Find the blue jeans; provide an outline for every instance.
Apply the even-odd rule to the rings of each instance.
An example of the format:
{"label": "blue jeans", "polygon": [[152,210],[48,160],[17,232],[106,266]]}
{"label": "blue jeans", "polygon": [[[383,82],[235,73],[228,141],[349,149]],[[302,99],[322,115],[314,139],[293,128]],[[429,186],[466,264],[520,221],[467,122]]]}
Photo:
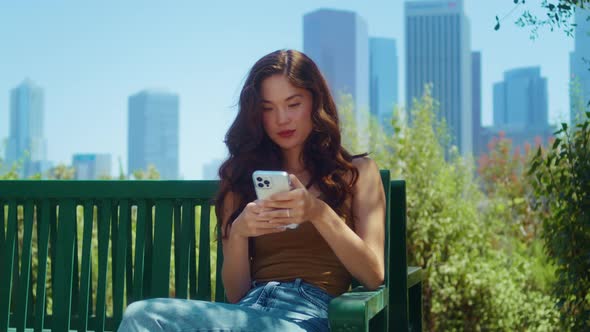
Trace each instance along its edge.
{"label": "blue jeans", "polygon": [[217,303],[204,301],[164,298],[152,299],[135,302],[128,306],[118,331],[187,331],[195,332],[213,331],[217,332],[246,331],[258,332],[265,331],[308,331],[312,332],[329,331],[329,324],[327,316],[328,304],[333,297],[316,287],[306,283],[299,278],[292,282],[279,282],[273,281],[265,283],[254,282],[250,290],[237,304]]}

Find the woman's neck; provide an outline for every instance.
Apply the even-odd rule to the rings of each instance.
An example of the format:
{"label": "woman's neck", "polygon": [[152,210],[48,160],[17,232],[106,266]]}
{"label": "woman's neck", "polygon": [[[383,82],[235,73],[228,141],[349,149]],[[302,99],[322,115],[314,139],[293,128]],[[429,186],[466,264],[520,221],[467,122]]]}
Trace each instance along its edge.
{"label": "woman's neck", "polygon": [[299,174],[305,171],[305,166],[301,157],[301,153],[298,151],[294,151],[284,151],[284,168],[288,173],[295,174]]}

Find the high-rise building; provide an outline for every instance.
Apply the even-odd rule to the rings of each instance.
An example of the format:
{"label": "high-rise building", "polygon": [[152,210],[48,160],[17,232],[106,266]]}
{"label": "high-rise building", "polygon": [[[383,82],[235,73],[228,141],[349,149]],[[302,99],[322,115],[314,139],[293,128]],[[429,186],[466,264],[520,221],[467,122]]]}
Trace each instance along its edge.
{"label": "high-rise building", "polygon": [[492,135],[500,131],[505,132],[507,138],[511,138],[514,146],[520,146],[525,143],[536,144],[537,138],[546,139],[551,136],[552,129],[548,123],[548,106],[547,79],[541,76],[539,67],[524,67],[504,72],[504,81],[495,83],[493,89],[493,125],[491,129]]}
{"label": "high-rise building", "polygon": [[177,179],[179,172],[179,95],[161,91],[145,90],[129,97],[128,104],[128,173],[132,174],[135,170],[146,170],[150,164],[155,166],[162,179]]}
{"label": "high-rise building", "polygon": [[472,153],[472,139],[471,64],[470,31],[469,21],[464,12],[463,0],[425,0],[423,1],[405,1],[406,102],[409,109],[414,98],[421,99],[426,84],[432,84],[432,97],[440,103],[440,114],[449,127],[453,144],[456,144],[463,155]]}
{"label": "high-rise building", "polygon": [[472,78],[471,82],[472,84],[472,126],[473,152],[473,156],[478,156],[483,152],[485,147],[482,143],[481,104],[481,52],[477,51],[472,52],[471,60],[472,66]]}
{"label": "high-rise building", "polygon": [[546,127],[548,123],[547,79],[541,76],[540,71],[540,67],[526,67],[509,70],[504,73],[504,81],[500,82],[494,84],[493,96],[494,100],[494,126],[509,126]]}
{"label": "high-rise building", "polygon": [[80,180],[95,180],[111,176],[111,154],[74,154],[72,160],[72,165],[75,170],[75,179]]}
{"label": "high-rise building", "polygon": [[394,108],[398,101],[398,59],[396,43],[395,39],[383,38],[370,38],[369,42],[370,48],[370,113],[378,119],[388,133],[392,133],[391,120]]}
{"label": "high-rise building", "polygon": [[570,101],[570,123],[575,123],[577,119],[581,116],[584,111],[589,109],[590,97],[590,20],[587,18],[590,17],[590,9],[583,9],[577,8],[575,14],[575,42],[574,51],[570,53],[570,74],[571,78]]}
{"label": "high-rise building", "polygon": [[25,79],[22,83],[10,91],[10,131],[7,143],[6,158],[6,167],[16,162],[22,162],[19,172],[20,177],[27,177],[37,173],[43,173],[48,170],[50,166],[47,160],[47,143],[43,133],[44,129],[44,93],[42,88],[29,79]]}
{"label": "high-rise building", "polygon": [[338,103],[342,94],[351,95],[353,99],[356,118],[359,131],[360,142],[367,141],[366,132],[367,118],[362,114],[369,109],[369,48],[367,24],[364,19],[354,12],[328,9],[321,9],[305,14],[303,19],[304,51],[318,66],[329,84],[332,93]]}

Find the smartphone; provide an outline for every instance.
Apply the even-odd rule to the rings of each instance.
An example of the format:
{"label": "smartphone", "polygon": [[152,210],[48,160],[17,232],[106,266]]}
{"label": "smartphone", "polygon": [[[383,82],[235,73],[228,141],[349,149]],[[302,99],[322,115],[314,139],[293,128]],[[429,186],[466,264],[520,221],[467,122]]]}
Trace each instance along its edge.
{"label": "smartphone", "polygon": [[[253,172],[252,177],[256,194],[258,199],[265,199],[276,193],[289,191],[291,188],[289,177],[287,172],[283,171],[277,171],[257,170]],[[285,227],[292,229],[297,228],[299,224],[290,224]]]}

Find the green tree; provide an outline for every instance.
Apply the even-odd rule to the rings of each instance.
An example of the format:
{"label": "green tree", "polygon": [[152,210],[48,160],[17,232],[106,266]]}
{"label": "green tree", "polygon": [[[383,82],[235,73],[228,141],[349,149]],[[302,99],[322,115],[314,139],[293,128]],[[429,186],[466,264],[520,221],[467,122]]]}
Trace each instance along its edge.
{"label": "green tree", "polygon": [[156,167],[152,164],[148,164],[147,170],[141,170],[141,169],[133,171],[133,178],[136,180],[155,180],[160,179],[160,174]]}
{"label": "green tree", "polygon": [[533,183],[537,197],[537,209],[543,212],[543,231],[542,236],[545,241],[545,248],[557,267],[557,281],[553,290],[559,300],[558,307],[560,308],[563,326],[578,331],[590,329],[590,128],[590,112],[587,112],[585,121],[578,124],[574,131],[564,123],[556,133],[557,137],[553,145],[547,151],[539,147],[528,172],[536,179]]}
{"label": "green tree", "polygon": [[[571,36],[573,32],[574,26],[571,21],[576,10],[585,9],[590,9],[590,0],[542,0],[539,7],[535,9],[540,10],[540,14],[535,13],[538,11],[531,11],[526,0],[511,0],[515,6],[510,12],[520,8],[520,14],[516,22],[517,26],[531,28],[531,38],[537,38],[539,33],[539,28],[548,28],[552,31],[557,30],[563,30],[567,35]],[[496,23],[495,30],[500,29],[501,23],[509,14],[502,18],[496,17]]]}
{"label": "green tree", "polygon": [[550,297],[531,287],[527,283],[530,267],[526,257],[515,256],[501,247],[494,246],[501,236],[497,232],[506,221],[491,219],[486,198],[474,178],[473,163],[460,157],[455,146],[447,150],[449,136],[444,123],[438,120],[438,104],[431,96],[428,86],[422,99],[415,101],[410,112],[413,121],[407,125],[392,121],[399,126],[393,136],[372,132],[373,137],[384,137],[391,142],[378,142],[389,148],[382,148],[383,154],[389,149],[392,153],[387,157],[375,152],[375,157],[380,167],[392,170],[393,175],[407,180],[408,218],[408,247],[410,263],[424,267],[425,277],[423,288],[425,328],[430,331],[498,330],[505,331],[532,329],[540,331],[553,331],[558,315],[553,308],[553,301]]}

